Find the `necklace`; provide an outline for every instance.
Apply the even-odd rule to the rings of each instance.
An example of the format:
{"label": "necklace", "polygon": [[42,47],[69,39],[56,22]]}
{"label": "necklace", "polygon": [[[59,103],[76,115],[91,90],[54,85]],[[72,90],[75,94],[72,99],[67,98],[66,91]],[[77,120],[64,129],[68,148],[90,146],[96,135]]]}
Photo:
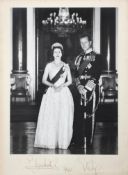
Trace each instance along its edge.
{"label": "necklace", "polygon": [[53,62],[56,67],[60,67],[62,65],[62,61],[61,61],[57,63],[55,61]]}

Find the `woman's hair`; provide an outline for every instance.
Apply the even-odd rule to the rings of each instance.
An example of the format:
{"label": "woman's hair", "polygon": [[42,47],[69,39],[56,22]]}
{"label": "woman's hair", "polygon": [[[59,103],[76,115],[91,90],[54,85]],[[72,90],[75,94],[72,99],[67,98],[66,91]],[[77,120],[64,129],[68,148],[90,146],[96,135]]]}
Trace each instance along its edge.
{"label": "woman's hair", "polygon": [[59,48],[61,50],[62,54],[63,57],[64,52],[63,51],[63,47],[61,43],[54,43],[53,45],[52,43],[51,50],[51,55],[53,60],[53,55],[54,49]]}

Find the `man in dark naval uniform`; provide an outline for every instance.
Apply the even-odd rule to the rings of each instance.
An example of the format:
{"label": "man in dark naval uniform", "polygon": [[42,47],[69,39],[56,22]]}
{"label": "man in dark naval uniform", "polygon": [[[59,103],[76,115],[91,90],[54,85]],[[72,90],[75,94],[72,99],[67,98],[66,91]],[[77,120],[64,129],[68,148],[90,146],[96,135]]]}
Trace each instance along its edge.
{"label": "man in dark naval uniform", "polygon": [[[77,116],[76,124],[74,122],[74,136],[73,140],[75,141],[76,136],[76,140],[85,147],[91,145],[93,140],[94,129],[95,125],[95,113],[98,106],[99,98],[99,80],[101,73],[102,66],[102,62],[101,55],[96,54],[93,50],[92,47],[92,42],[89,35],[87,33],[83,33],[85,34],[80,35],[80,44],[83,51],[76,57],[75,62],[75,84],[79,93],[80,98],[79,103],[80,112],[79,113],[80,116]],[[81,122],[80,122],[77,120],[81,120]],[[77,122],[79,123],[79,127],[77,123]],[[78,136],[77,132],[78,133],[80,134]],[[80,140],[78,141],[78,139],[82,139]]]}

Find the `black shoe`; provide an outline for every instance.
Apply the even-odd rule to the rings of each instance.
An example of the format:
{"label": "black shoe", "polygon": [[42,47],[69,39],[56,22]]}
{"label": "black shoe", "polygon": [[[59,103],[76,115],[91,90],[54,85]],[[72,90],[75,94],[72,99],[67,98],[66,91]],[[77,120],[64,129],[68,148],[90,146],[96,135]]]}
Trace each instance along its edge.
{"label": "black shoe", "polygon": [[74,143],[74,142],[70,144],[69,148],[82,148],[83,149],[84,148],[84,144],[82,143],[83,144],[79,143]]}

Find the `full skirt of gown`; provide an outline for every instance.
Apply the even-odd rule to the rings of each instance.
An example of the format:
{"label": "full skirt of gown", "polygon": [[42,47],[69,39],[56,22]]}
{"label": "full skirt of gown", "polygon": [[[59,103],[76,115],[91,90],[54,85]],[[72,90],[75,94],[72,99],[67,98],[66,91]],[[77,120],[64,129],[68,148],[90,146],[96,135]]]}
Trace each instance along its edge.
{"label": "full skirt of gown", "polygon": [[63,149],[67,149],[71,141],[73,130],[74,107],[74,103],[73,100],[72,95],[68,87],[64,87],[61,89],[57,91],[53,88],[49,87],[47,91],[43,96],[39,112],[37,126],[35,137],[35,140],[34,147],[46,148],[53,149],[58,148]]}

